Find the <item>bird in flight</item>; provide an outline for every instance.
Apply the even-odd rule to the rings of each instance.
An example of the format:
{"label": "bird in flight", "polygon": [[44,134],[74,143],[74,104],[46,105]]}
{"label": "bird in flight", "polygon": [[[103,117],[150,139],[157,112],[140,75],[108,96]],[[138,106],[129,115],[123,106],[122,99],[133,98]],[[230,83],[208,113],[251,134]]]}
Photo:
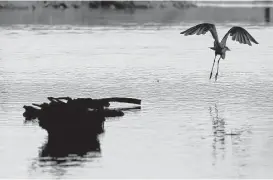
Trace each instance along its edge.
{"label": "bird in flight", "polygon": [[217,71],[215,77],[215,82],[217,79],[219,67],[219,62],[221,58],[225,60],[226,52],[231,50],[226,46],[226,42],[229,35],[232,36],[232,40],[237,41],[240,43],[247,44],[251,47],[251,42],[256,43],[254,44],[259,44],[244,28],[237,26],[232,27],[225,35],[221,41],[220,43],[219,41],[216,29],[214,24],[206,23],[201,23],[186,30],[180,33],[186,35],[184,36],[197,34],[198,35],[203,34],[203,35],[210,31],[214,40],[214,47],[209,48],[215,51],[215,55],[210,75],[210,79],[211,79],[214,66],[216,57],[218,55],[220,55],[217,65]]}

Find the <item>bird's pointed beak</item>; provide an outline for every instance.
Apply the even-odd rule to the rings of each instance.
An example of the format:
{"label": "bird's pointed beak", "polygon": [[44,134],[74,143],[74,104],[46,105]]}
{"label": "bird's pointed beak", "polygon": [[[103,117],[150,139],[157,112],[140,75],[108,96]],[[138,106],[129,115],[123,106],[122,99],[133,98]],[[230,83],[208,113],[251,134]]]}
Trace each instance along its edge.
{"label": "bird's pointed beak", "polygon": [[227,51],[232,51],[228,48],[227,46]]}

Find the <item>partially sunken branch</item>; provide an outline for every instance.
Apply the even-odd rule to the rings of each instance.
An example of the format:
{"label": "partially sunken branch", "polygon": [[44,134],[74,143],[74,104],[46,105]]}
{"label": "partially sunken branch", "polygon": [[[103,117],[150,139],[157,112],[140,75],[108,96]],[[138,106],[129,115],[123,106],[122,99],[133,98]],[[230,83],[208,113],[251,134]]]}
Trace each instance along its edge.
{"label": "partially sunken branch", "polygon": [[60,97],[56,98],[52,97],[48,97],[49,103],[35,104],[36,103],[31,104],[34,106],[24,106],[25,111],[23,115],[27,121],[32,121],[38,119],[39,124],[43,129],[47,130],[49,134],[59,130],[80,128],[85,127],[93,129],[94,133],[97,134],[103,132],[103,125],[106,117],[116,117],[124,115],[123,111],[125,110],[140,109],[140,106],[125,108],[109,108],[111,102],[115,102],[135,104],[139,105],[141,104],[141,100],[133,98],[123,98],[118,97],[97,99],[87,98],[81,98],[73,99],[69,97]]}

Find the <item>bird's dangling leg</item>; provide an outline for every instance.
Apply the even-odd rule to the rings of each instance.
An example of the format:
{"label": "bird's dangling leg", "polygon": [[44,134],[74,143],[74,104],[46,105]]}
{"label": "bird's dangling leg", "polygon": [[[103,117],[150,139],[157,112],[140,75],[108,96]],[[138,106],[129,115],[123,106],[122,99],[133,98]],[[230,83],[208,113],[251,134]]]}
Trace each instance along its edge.
{"label": "bird's dangling leg", "polygon": [[210,79],[211,79],[214,66],[216,57],[216,54],[215,56],[212,67],[210,75]]}
{"label": "bird's dangling leg", "polygon": [[217,80],[219,68],[219,62],[221,58],[221,55],[219,59],[218,58],[217,68],[217,72],[215,76],[215,82]]}

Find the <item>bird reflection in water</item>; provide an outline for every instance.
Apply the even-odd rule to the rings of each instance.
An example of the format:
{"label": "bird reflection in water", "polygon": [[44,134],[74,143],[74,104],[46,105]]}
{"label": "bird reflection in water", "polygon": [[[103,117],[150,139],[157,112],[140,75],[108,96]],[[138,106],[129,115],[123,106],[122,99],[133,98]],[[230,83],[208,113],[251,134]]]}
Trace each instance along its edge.
{"label": "bird reflection in water", "polygon": [[[225,142],[225,119],[221,117],[219,117],[219,114],[217,105],[215,103],[215,106],[209,108],[210,115],[212,122],[213,140],[212,146],[213,150],[213,154],[214,162],[215,160],[216,161],[218,156],[220,155],[224,160],[225,156],[225,149],[226,151]],[[215,165],[215,162],[212,164]]]}
{"label": "bird reflection in water", "polygon": [[[245,147],[242,143],[241,135],[245,132],[250,133],[251,133],[250,128],[247,124],[243,127],[239,129],[230,130],[226,130],[226,124],[227,126],[225,119],[219,115],[219,110],[217,104],[215,104],[214,107],[209,107],[209,111],[212,122],[213,141],[212,144],[212,155],[214,160],[212,164],[213,165],[215,165],[220,156],[223,161],[227,152],[227,144],[230,144],[232,147],[232,154],[235,156],[241,156],[245,154]],[[244,164],[246,162],[240,162],[240,164]]]}

